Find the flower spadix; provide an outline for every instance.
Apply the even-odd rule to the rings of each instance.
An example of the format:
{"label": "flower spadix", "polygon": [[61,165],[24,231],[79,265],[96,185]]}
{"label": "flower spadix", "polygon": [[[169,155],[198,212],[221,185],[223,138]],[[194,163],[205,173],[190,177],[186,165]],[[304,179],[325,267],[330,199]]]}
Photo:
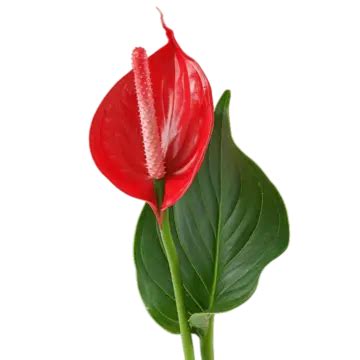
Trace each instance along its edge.
{"label": "flower spadix", "polygon": [[148,58],[145,49],[141,48],[135,48],[132,55],[132,60],[135,85],[138,106],[145,154],[145,162],[150,178],[155,179],[162,179],[165,175],[164,154],[161,147],[161,141],[158,127],[156,119],[156,114],[153,95]]}
{"label": "flower spadix", "polygon": [[[129,195],[146,201],[151,206],[159,220],[163,211],[174,204],[186,192],[202,163],[213,127],[213,104],[210,84],[200,66],[182,50],[175,39],[173,31],[166,26],[162,17],[162,24],[168,38],[168,43],[148,58],[144,48],[135,48],[132,55],[132,70],[119,80],[102,101],[94,117],[90,132],[90,147],[93,158],[100,171],[118,188]],[[154,180],[163,179],[164,185],[163,203],[158,205],[154,187]]]}

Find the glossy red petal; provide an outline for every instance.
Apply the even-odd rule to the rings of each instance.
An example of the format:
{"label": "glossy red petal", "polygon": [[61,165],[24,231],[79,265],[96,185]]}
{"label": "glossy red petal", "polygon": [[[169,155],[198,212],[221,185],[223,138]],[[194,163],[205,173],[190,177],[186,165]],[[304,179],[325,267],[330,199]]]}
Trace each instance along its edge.
{"label": "glossy red petal", "polygon": [[[211,89],[209,82],[198,64],[184,53],[177,43],[171,30],[163,24],[169,40],[168,44],[149,57],[149,65],[153,90],[156,115],[161,141],[162,148],[165,158],[165,190],[164,199],[161,211],[173,205],[187,190],[200,167],[210,138],[213,125],[213,107]],[[121,190],[130,195],[148,202],[156,212],[156,199],[153,186],[153,180],[149,177],[146,166],[135,88],[133,71],[129,71],[109,92],[100,105],[94,117],[90,132],[90,147],[95,162],[103,174],[116,186]]]}

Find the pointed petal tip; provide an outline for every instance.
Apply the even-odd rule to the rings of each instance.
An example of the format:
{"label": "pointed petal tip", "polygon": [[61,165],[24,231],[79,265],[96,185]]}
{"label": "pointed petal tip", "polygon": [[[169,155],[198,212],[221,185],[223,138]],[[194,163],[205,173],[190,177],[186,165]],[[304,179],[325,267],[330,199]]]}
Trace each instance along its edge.
{"label": "pointed petal tip", "polygon": [[160,17],[161,23],[163,27],[166,32],[166,34],[169,40],[175,40],[174,38],[174,34],[173,30],[169,28],[166,24],[164,19],[164,15],[160,9],[159,7],[156,7],[160,15]]}

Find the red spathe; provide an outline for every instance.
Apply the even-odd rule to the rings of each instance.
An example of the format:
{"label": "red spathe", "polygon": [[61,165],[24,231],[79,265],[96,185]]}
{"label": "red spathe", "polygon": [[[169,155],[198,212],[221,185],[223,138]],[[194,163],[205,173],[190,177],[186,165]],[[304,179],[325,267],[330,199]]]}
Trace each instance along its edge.
{"label": "red spathe", "polygon": [[203,71],[195,61],[184,53],[175,40],[173,32],[163,23],[168,39],[167,44],[149,57],[149,64],[154,97],[156,116],[165,162],[165,190],[163,203],[159,212],[157,208],[153,182],[147,171],[135,87],[133,71],[131,71],[118,81],[105,97],[99,107],[94,117],[90,131],[90,146],[92,155],[97,166],[104,175],[117,187],[124,192],[134,197],[144,200],[150,205],[160,220],[162,211],[175,204],[186,191],[191,184],[202,163],[212,131],[214,118],[211,87]]}

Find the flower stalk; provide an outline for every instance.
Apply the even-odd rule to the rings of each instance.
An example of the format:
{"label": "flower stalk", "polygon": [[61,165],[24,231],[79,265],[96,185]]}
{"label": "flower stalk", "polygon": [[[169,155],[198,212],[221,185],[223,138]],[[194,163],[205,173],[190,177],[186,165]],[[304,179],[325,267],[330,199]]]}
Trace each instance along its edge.
{"label": "flower stalk", "polygon": [[209,320],[208,326],[206,330],[200,335],[200,343],[202,360],[214,360],[214,347],[213,343],[214,333],[214,314],[212,314]]}
{"label": "flower stalk", "polygon": [[[166,210],[164,214],[162,223],[158,226],[162,242],[168,262],[173,286],[180,331],[184,355],[184,360],[195,360],[194,350],[189,322],[185,305],[183,285],[179,260],[175,244],[172,237],[169,219],[169,210]],[[157,195],[158,204],[161,204],[164,190],[164,180],[154,180],[154,188]]]}

